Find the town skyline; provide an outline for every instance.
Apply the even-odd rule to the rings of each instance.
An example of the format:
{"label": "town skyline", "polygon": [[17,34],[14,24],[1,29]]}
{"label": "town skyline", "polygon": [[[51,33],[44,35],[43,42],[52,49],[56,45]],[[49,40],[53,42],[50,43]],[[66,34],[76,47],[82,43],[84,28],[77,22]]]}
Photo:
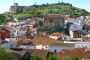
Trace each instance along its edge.
{"label": "town skyline", "polygon": [[40,1],[36,0],[31,1],[31,0],[24,1],[20,0],[13,0],[15,1],[10,0],[6,1],[8,0],[3,0],[0,4],[1,5],[0,10],[1,8],[0,13],[0,14],[6,12],[8,12],[11,5],[13,5],[13,3],[17,3],[21,6],[28,6],[32,5],[36,3],[37,5],[49,3],[49,4],[56,3],[60,1],[60,2],[64,1],[63,2],[72,4],[74,6],[79,8],[84,9],[90,12],[90,8],[88,8],[89,2],[89,0],[85,0],[81,1],[77,0],[74,1],[70,0],[56,0],[50,1],[44,0]]}

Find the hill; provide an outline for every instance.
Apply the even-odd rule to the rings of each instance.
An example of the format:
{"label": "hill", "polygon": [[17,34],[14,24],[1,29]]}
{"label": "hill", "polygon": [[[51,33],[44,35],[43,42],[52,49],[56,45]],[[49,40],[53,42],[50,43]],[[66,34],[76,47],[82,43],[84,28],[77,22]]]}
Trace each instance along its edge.
{"label": "hill", "polygon": [[82,9],[72,6],[73,5],[69,3],[59,2],[58,3],[50,4],[47,3],[47,4],[38,5],[36,4],[33,5],[28,7],[28,9],[27,9],[21,13],[17,14],[13,14],[14,17],[19,17],[26,16],[33,17],[37,17],[35,16],[41,17],[45,14],[50,13],[54,13],[67,14],[71,14],[72,17],[78,17],[82,15],[84,16],[89,15],[90,15],[90,12],[89,12],[84,9]]}

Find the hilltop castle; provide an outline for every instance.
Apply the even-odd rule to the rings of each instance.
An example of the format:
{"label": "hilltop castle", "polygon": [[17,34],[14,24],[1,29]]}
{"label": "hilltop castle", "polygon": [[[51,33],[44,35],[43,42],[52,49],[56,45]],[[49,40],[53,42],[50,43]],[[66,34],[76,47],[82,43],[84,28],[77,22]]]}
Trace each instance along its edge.
{"label": "hilltop castle", "polygon": [[9,10],[10,13],[15,13],[13,14],[20,13],[27,10],[29,8],[26,6],[18,6],[18,3],[13,3],[15,4],[11,6]]}

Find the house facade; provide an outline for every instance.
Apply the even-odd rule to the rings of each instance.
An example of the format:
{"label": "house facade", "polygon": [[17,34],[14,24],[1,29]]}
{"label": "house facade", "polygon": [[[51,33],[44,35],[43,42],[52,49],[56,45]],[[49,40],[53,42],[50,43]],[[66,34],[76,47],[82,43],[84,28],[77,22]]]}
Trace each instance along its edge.
{"label": "house facade", "polygon": [[51,52],[57,52],[57,53],[63,50],[64,49],[74,49],[74,43],[54,43],[50,45],[48,50]]}
{"label": "house facade", "polygon": [[75,44],[75,48],[82,48],[87,47],[85,48],[90,48],[90,42],[76,42]]}
{"label": "house facade", "polygon": [[81,38],[81,34],[83,34],[79,31],[70,31],[70,37],[73,38]]}

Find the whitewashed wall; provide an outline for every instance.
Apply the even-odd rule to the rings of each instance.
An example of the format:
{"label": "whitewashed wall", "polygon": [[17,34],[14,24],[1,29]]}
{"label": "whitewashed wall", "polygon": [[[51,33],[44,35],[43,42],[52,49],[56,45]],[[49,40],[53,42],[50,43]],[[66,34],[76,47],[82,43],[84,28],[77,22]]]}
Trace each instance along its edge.
{"label": "whitewashed wall", "polygon": [[85,47],[90,48],[90,42],[76,42],[75,44],[75,48],[81,48]]}
{"label": "whitewashed wall", "polygon": [[22,45],[18,48],[30,49],[35,49],[35,46],[27,45]]}
{"label": "whitewashed wall", "polygon": [[13,42],[12,44],[10,43],[7,43],[0,45],[4,48],[8,49],[12,48],[16,48],[16,46]]}
{"label": "whitewashed wall", "polygon": [[58,36],[50,36],[48,37],[56,40],[60,37]]}
{"label": "whitewashed wall", "polygon": [[36,49],[42,49],[43,46],[42,45],[38,45],[37,44]]}
{"label": "whitewashed wall", "polygon": [[73,38],[73,33],[71,29],[70,32],[70,37]]}
{"label": "whitewashed wall", "polygon": [[66,47],[56,46],[49,46],[49,51],[51,52],[55,52],[56,49],[56,52],[59,52],[63,49],[73,49],[75,47],[70,47],[64,46]]}
{"label": "whitewashed wall", "polygon": [[26,32],[27,31],[19,31],[18,34],[20,36],[25,36]]}
{"label": "whitewashed wall", "polygon": [[36,49],[41,49],[48,50],[49,46],[46,46],[38,45],[37,44]]}

